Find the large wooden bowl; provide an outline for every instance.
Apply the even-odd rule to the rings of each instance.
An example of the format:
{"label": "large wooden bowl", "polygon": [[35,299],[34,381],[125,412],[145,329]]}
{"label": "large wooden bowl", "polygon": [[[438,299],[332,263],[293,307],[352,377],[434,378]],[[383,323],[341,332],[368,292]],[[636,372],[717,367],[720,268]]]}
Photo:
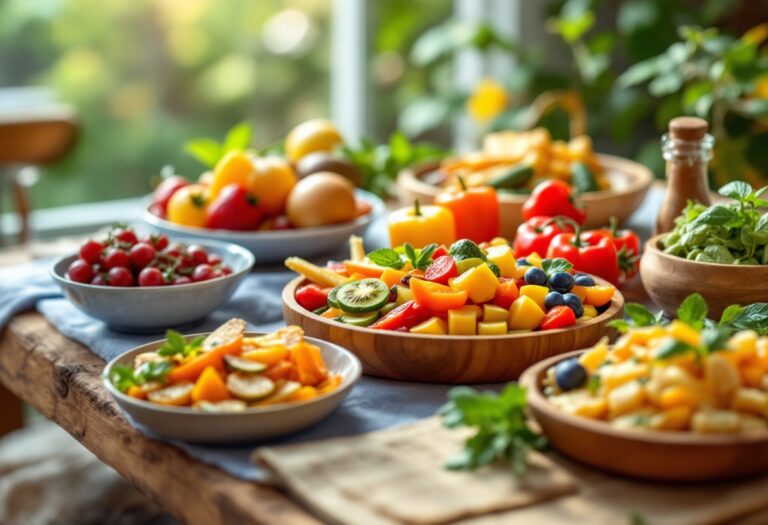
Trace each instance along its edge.
{"label": "large wooden bowl", "polygon": [[[479,383],[515,380],[531,364],[551,356],[592,345],[609,332],[606,322],[623,316],[624,297],[617,291],[607,309],[595,318],[565,329],[494,336],[435,336],[369,329],[347,325],[316,315],[300,306],[295,299],[295,290],[308,281],[298,276],[283,289],[284,316],[287,324],[300,325],[307,335],[335,343],[353,352],[362,361],[364,374],[400,380],[441,383]],[[597,284],[608,284],[596,277]]]}
{"label": "large wooden bowl", "polygon": [[547,399],[542,390],[542,383],[547,369],[562,360],[579,355],[583,351],[576,351],[539,362],[524,372],[520,383],[527,388],[527,403],[532,414],[555,449],[579,462],[618,474],[651,480],[685,482],[724,480],[768,472],[768,432],[758,435],[705,435],[688,432],[672,432],[637,429],[618,429],[603,421],[598,421],[566,413],[556,407]]}
{"label": "large wooden bowl", "polygon": [[[631,160],[609,155],[598,154],[597,159],[606,171],[606,175],[611,183],[611,190],[587,193],[580,196],[580,201],[587,207],[588,215],[586,222],[586,227],[599,227],[607,224],[613,215],[621,222],[628,218],[641,204],[653,180],[653,173],[646,167]],[[441,189],[423,180],[424,176],[438,168],[439,164],[431,163],[402,171],[397,180],[399,197],[403,204],[411,204],[417,199],[424,203],[431,203]],[[526,195],[499,194],[500,212],[500,234],[507,238],[514,238],[518,226],[523,222],[522,207],[527,199]]]}
{"label": "large wooden bowl", "polygon": [[717,319],[725,308],[732,304],[746,305],[757,302],[768,302],[768,265],[735,265],[698,262],[664,253],[659,244],[664,234],[651,238],[646,244],[640,267],[641,280],[650,298],[669,315],[673,315],[683,300],[692,293],[698,292],[706,299],[709,309],[709,317]]}

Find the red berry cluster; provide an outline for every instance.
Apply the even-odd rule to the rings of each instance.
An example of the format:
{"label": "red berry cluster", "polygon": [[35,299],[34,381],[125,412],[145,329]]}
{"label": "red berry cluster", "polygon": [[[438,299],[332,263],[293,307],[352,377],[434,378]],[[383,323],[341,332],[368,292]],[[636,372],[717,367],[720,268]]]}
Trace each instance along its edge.
{"label": "red berry cluster", "polygon": [[76,282],[96,285],[120,287],[177,285],[203,281],[231,274],[233,270],[224,264],[218,255],[209,253],[200,245],[170,244],[167,235],[151,235],[141,240],[132,229],[117,225],[111,229],[104,241],[88,240],[80,247],[79,258],[70,264],[67,274],[69,279]]}

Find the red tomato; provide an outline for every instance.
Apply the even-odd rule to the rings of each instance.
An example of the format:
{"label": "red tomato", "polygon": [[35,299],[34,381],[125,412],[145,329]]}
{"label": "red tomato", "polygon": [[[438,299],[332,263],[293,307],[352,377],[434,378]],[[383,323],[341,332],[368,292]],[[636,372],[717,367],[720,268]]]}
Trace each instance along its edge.
{"label": "red tomato", "polygon": [[548,311],[543,320],[540,326],[540,330],[558,329],[570,326],[576,323],[576,318],[572,309],[567,306],[562,305],[560,306],[556,306]]}
{"label": "red tomato", "polygon": [[314,284],[310,284],[300,288],[296,291],[295,298],[298,303],[307,310],[312,311],[316,310],[327,305],[328,296],[330,289],[323,289]]}
{"label": "red tomato", "polygon": [[425,280],[445,285],[447,285],[450,279],[458,276],[458,271],[456,261],[449,255],[444,255],[434,260],[430,266],[425,271],[424,278]]}
{"label": "red tomato", "polygon": [[395,330],[406,331],[412,327],[428,319],[432,314],[427,308],[420,305],[411,300],[401,305],[390,312],[371,325],[369,328],[385,330]]}
{"label": "red tomato", "polygon": [[264,210],[258,203],[256,197],[243,187],[237,184],[231,184],[224,187],[220,193],[208,208],[208,220],[207,224],[208,228],[235,230],[250,230],[257,229],[264,215]]}
{"label": "red tomato", "polygon": [[433,253],[432,255],[432,259],[435,260],[441,257],[450,255],[448,250],[444,245],[440,245]]}
{"label": "red tomato", "polygon": [[162,180],[153,193],[152,201],[157,211],[162,210],[163,214],[167,214],[167,208],[168,202],[172,196],[177,190],[190,184],[188,180],[183,177],[177,175],[173,175]]}
{"label": "red tomato", "polygon": [[99,262],[101,257],[102,251],[104,249],[104,245],[102,243],[92,240],[88,240],[81,246],[79,254],[81,258],[89,263],[94,264]]}

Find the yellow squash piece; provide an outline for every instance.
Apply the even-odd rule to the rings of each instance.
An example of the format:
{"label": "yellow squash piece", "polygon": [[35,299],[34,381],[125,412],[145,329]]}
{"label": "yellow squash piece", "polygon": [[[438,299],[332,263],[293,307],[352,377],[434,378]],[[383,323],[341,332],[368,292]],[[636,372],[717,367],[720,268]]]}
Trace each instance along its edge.
{"label": "yellow squash piece", "polygon": [[488,265],[484,263],[469,270],[450,281],[450,285],[453,290],[460,291],[467,291],[472,302],[478,304],[490,301],[494,298],[498,284],[498,279]]}
{"label": "yellow squash piece", "polygon": [[508,327],[506,321],[501,321],[499,322],[482,322],[478,323],[478,335],[506,335]]}
{"label": "yellow squash piece", "polygon": [[545,308],[545,301],[546,295],[550,292],[549,288],[545,286],[533,285],[525,285],[520,288],[520,295],[530,297],[543,311]]}
{"label": "yellow squash piece", "polygon": [[539,306],[532,298],[526,295],[522,295],[512,303],[510,309],[509,324],[508,326],[510,330],[531,330],[538,327],[545,316],[545,312]]}
{"label": "yellow squash piece", "polygon": [[448,333],[451,335],[476,335],[477,331],[477,316],[474,310],[461,308],[463,309],[451,310],[448,311]]}
{"label": "yellow squash piece", "polygon": [[448,328],[445,320],[438,317],[433,317],[419,324],[410,329],[411,333],[421,334],[444,335],[448,333]]}
{"label": "yellow squash piece", "polygon": [[516,258],[515,260],[514,252],[510,246],[505,244],[503,245],[493,245],[487,249],[487,259],[497,265],[500,271],[502,277],[515,278],[517,271]]}
{"label": "yellow squash piece", "polygon": [[502,307],[490,304],[484,304],[483,307],[483,316],[482,318],[484,323],[504,322],[505,323],[509,320],[509,311]]}

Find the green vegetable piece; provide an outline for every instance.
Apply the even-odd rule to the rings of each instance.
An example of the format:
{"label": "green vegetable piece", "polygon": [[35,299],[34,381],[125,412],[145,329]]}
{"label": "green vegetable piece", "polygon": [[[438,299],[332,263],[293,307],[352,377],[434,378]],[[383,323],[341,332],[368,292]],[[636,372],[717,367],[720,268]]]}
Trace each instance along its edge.
{"label": "green vegetable piece", "polygon": [[528,183],[535,173],[532,167],[528,165],[518,165],[501,174],[490,179],[487,184],[496,189],[516,189]]}
{"label": "green vegetable piece", "polygon": [[368,278],[346,283],[339,287],[335,298],[339,305],[341,310],[348,313],[361,313],[377,311],[388,302],[390,291],[384,282],[378,279],[372,278]]}
{"label": "green vegetable piece", "polygon": [[458,273],[461,274],[484,263],[483,259],[477,258],[467,258],[469,259],[458,260],[457,265]]}
{"label": "green vegetable piece", "polygon": [[490,261],[487,261],[486,263],[497,278],[500,278],[501,276],[500,268],[494,263]]}
{"label": "green vegetable piece", "polygon": [[581,162],[577,162],[572,164],[571,170],[572,184],[577,193],[594,192],[600,190],[594,175],[587,165]]}
{"label": "green vegetable piece", "polygon": [[478,245],[472,241],[467,239],[462,239],[453,243],[449,249],[449,253],[457,262],[465,259],[478,258],[484,261],[487,259],[486,255]]}
{"label": "green vegetable piece", "polygon": [[347,314],[339,317],[340,322],[351,325],[356,326],[362,327],[366,327],[374,323],[379,317],[379,313],[380,312],[376,311],[365,314],[357,315],[353,315]]}

